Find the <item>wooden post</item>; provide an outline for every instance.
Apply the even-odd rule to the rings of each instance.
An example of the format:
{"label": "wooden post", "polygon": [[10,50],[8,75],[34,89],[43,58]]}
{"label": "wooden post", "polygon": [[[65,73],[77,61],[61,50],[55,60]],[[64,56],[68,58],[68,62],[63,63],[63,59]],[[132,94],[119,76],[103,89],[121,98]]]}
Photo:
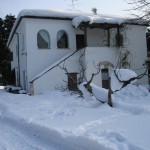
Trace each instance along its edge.
{"label": "wooden post", "polygon": [[113,107],[112,100],[112,95],[111,97],[112,92],[111,87],[111,78],[109,76],[109,84],[108,97],[108,105],[111,107]]}
{"label": "wooden post", "polygon": [[30,84],[30,95],[33,96],[34,94],[34,83],[32,81]]}

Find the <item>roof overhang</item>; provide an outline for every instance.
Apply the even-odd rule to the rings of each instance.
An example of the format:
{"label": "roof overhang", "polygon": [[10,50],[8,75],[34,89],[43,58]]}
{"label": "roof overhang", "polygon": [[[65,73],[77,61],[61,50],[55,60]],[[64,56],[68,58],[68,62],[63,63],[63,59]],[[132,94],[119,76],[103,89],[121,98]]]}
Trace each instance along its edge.
{"label": "roof overhang", "polygon": [[121,25],[117,24],[105,23],[95,23],[91,24],[83,22],[77,27],[80,28],[84,28],[82,27],[91,28],[89,29],[99,28],[103,29],[108,30],[112,28],[115,28],[122,27],[125,25],[123,24],[119,24]]}
{"label": "roof overhang", "polygon": [[102,28],[107,30],[113,28],[122,27],[126,24],[134,25],[147,26],[149,25],[149,21],[148,20],[140,19],[134,19],[124,18],[112,17],[110,16],[104,17],[100,15],[79,15],[81,16],[74,17],[72,20],[72,25],[76,28],[86,27],[91,28]]}

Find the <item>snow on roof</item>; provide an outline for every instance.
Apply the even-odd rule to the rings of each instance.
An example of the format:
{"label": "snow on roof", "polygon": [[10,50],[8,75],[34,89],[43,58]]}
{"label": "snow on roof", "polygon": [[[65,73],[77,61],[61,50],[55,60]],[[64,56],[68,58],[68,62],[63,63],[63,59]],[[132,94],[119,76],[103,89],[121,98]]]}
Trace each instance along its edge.
{"label": "snow on roof", "polygon": [[47,17],[52,18],[59,18],[68,19],[72,20],[71,19],[80,15],[83,15],[84,13],[80,11],[65,10],[57,9],[25,9],[21,11],[20,12],[17,17],[13,27],[10,34],[7,44],[8,45],[10,44],[12,37],[14,33],[15,32],[18,25],[20,21],[23,17],[36,17],[34,18],[38,17],[36,18],[40,17],[42,18],[42,17],[44,18],[45,17],[49,18]]}
{"label": "snow on roof", "polygon": [[19,25],[20,21],[23,17],[32,17],[39,18],[37,17],[46,18],[44,17],[51,18],[56,18],[61,19],[59,18],[73,20],[72,22],[73,26],[77,27],[83,22],[89,22],[90,24],[95,23],[99,24],[103,23],[112,24],[117,24],[119,25],[123,23],[131,23],[147,24],[147,22],[140,21],[136,22],[132,22],[131,19],[128,19],[124,17],[120,17],[111,15],[97,14],[97,15],[90,13],[85,13],[81,11],[66,10],[56,9],[27,9],[23,10],[19,13],[14,25],[11,32],[8,40],[7,45],[9,45],[14,34],[18,25]]}
{"label": "snow on roof", "polygon": [[108,14],[98,14],[96,15],[92,13],[86,13],[78,10],[74,11],[76,10],[64,9],[25,9],[21,11],[19,12],[21,13],[19,13],[17,18],[25,16],[36,16],[40,17],[38,16],[45,17],[52,17],[67,18],[73,19],[75,17],[83,16],[87,16],[96,18],[97,16],[97,18],[101,17],[106,18],[120,18],[125,19],[125,17],[116,16]]}
{"label": "snow on roof", "polygon": [[19,14],[17,18],[23,17],[25,16],[44,17],[62,18],[67,19],[73,19],[72,22],[73,26],[77,27],[80,23],[81,22],[90,22],[90,24],[95,23],[104,23],[119,24],[119,25],[124,22],[125,22],[126,18],[122,17],[114,16],[110,15],[98,14],[96,15],[92,13],[86,13],[79,11],[68,10],[54,9],[53,10],[49,9],[46,10],[42,9],[25,9],[27,10],[22,10]]}
{"label": "snow on roof", "polygon": [[100,15],[92,15],[88,16],[81,16],[75,17],[72,21],[72,25],[77,28],[82,22],[92,24],[96,23],[94,24],[101,24],[105,23],[110,24],[117,24],[119,25],[125,22],[127,20],[124,18],[118,18],[110,16],[106,17],[105,15],[105,17]]}
{"label": "snow on roof", "polygon": [[69,18],[71,19],[82,14],[84,14],[83,12],[79,11],[66,10],[58,9],[26,9],[24,10],[23,10],[19,13],[17,18],[23,16],[36,16],[40,17],[38,16],[45,17],[54,17],[65,18]]}

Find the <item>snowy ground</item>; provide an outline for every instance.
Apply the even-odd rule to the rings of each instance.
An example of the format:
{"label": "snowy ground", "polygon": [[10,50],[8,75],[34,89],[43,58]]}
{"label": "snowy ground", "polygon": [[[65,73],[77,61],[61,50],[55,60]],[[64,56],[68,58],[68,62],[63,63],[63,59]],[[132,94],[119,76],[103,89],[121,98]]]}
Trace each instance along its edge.
{"label": "snowy ground", "polygon": [[150,94],[147,89],[141,86],[138,87],[131,85],[114,94],[113,97],[113,101],[114,107],[112,108],[105,104],[95,101],[86,100],[78,98],[74,95],[70,96],[70,93],[52,92],[47,92],[42,95],[31,96],[20,94],[11,94],[4,91],[3,87],[0,87],[0,150],[150,150],[150,141],[149,143],[150,135]]}

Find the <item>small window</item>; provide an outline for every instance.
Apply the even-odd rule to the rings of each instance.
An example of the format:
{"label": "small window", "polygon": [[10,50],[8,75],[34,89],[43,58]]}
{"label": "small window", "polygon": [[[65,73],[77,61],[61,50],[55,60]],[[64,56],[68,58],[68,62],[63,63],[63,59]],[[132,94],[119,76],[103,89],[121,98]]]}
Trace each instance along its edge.
{"label": "small window", "polygon": [[45,30],[40,30],[37,35],[37,45],[39,49],[49,49],[50,47],[50,38],[49,33]]}
{"label": "small window", "polygon": [[77,73],[68,73],[68,89],[72,91],[73,91],[77,90]]}
{"label": "small window", "polygon": [[68,37],[65,31],[61,30],[60,30],[57,35],[57,47],[60,48],[68,48]]}

